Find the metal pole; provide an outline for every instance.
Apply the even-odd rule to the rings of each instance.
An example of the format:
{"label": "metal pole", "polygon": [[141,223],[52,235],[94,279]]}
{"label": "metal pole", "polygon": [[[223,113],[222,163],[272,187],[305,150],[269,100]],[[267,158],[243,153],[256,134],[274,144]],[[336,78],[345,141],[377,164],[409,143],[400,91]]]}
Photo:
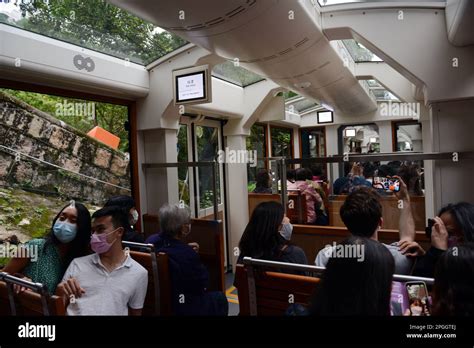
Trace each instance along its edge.
{"label": "metal pole", "polygon": [[217,220],[218,220],[218,206],[217,187],[217,177],[216,179],[217,173],[216,174],[217,168],[217,163],[218,162],[214,161],[212,167],[212,182],[213,194],[214,214],[214,219]]}
{"label": "metal pole", "polygon": [[285,215],[287,212],[288,199],[287,190],[287,176],[286,159],[284,158],[280,160],[279,161],[281,168],[281,186],[282,202],[284,209]]}

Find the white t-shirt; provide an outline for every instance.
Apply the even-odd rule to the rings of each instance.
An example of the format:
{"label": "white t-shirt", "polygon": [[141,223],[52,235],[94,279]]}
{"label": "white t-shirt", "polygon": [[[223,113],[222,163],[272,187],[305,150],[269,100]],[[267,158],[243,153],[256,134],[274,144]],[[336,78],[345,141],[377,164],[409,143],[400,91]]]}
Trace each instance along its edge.
{"label": "white t-shirt", "polygon": [[67,315],[120,315],[124,316],[128,315],[128,307],[135,309],[142,309],[147,291],[148,279],[148,274],[147,270],[128,255],[124,262],[114,270],[112,272],[108,272],[101,262],[99,255],[96,253],[91,255],[74,259],[69,266],[65,273],[62,282],[74,276],[85,292],[81,297],[76,297],[74,301],[69,304],[67,310]]}
{"label": "white t-shirt", "polygon": [[[389,245],[382,243],[390,252],[394,258],[395,266],[395,274],[406,275],[410,275],[413,264],[413,260],[400,253],[397,241]],[[320,250],[316,257],[315,261],[315,265],[319,267],[326,267],[327,264],[332,254],[334,246],[329,246],[321,250]]]}

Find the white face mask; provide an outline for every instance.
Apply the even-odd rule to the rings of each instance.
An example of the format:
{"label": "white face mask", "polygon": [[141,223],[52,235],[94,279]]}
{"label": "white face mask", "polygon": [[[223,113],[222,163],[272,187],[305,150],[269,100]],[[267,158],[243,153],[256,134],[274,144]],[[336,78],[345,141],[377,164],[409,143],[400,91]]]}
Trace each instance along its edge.
{"label": "white face mask", "polygon": [[131,214],[130,225],[134,225],[138,222],[139,216],[138,212],[137,210],[133,210],[133,212]]}
{"label": "white face mask", "polygon": [[279,232],[282,236],[284,238],[288,241],[290,241],[293,229],[293,225],[290,223],[286,223],[284,224],[283,224],[281,229]]}

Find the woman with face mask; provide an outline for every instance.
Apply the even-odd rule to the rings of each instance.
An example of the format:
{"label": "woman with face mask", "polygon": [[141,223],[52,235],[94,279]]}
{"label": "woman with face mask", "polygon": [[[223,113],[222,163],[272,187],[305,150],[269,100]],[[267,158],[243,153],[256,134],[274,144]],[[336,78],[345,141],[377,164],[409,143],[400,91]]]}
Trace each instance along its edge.
{"label": "woman with face mask", "polygon": [[245,229],[239,244],[240,254],[237,263],[242,264],[245,256],[255,258],[283,262],[302,264],[307,264],[307,259],[303,250],[297,246],[290,244],[293,227],[288,219],[284,214],[283,206],[278,202],[263,202],[258,205],[253,212],[248,224]]}
{"label": "woman with face mask", "polygon": [[[57,285],[61,280],[64,273],[71,261],[75,258],[89,254],[89,246],[91,226],[91,217],[87,208],[83,205],[79,203],[73,203],[64,207],[53,220],[52,226],[50,232],[43,238],[30,240],[21,247],[23,249],[19,254],[20,257],[12,258],[3,271],[16,276],[23,277],[27,280],[44,284],[50,294],[54,294]],[[21,292],[26,289],[22,287],[15,287],[15,292]]]}
{"label": "woman with face mask", "polygon": [[454,247],[465,243],[474,241],[474,204],[464,202],[454,204],[449,204],[441,209],[437,217],[433,218],[434,222],[431,232],[431,246],[425,255],[418,257],[413,274],[417,276],[429,277],[433,277],[436,264],[438,260],[448,248]]}

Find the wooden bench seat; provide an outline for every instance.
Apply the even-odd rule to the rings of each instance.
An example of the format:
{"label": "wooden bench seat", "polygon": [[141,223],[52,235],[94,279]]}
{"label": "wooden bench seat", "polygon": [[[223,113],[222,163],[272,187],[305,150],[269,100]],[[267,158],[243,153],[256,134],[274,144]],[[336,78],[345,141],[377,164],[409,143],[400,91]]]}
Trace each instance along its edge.
{"label": "wooden bench seat", "polygon": [[316,286],[319,282],[319,278],[310,277],[299,275],[266,271],[259,272],[255,272],[256,312],[252,312],[251,301],[247,270],[244,265],[236,265],[235,284],[238,290],[238,294],[240,310],[239,315],[244,316],[254,315],[265,316],[283,316],[291,303],[298,303],[306,306],[309,302]]}
{"label": "wooden bench seat", "polygon": [[[10,285],[4,280],[0,280],[0,315],[5,316],[15,315],[20,316],[65,316],[66,311],[63,299],[59,296],[46,294],[40,294],[32,290],[27,290],[19,294],[13,294],[13,300],[16,314],[12,312],[11,305],[9,298],[9,292],[8,288]],[[46,301],[47,311],[46,313],[43,307],[43,300]]]}

